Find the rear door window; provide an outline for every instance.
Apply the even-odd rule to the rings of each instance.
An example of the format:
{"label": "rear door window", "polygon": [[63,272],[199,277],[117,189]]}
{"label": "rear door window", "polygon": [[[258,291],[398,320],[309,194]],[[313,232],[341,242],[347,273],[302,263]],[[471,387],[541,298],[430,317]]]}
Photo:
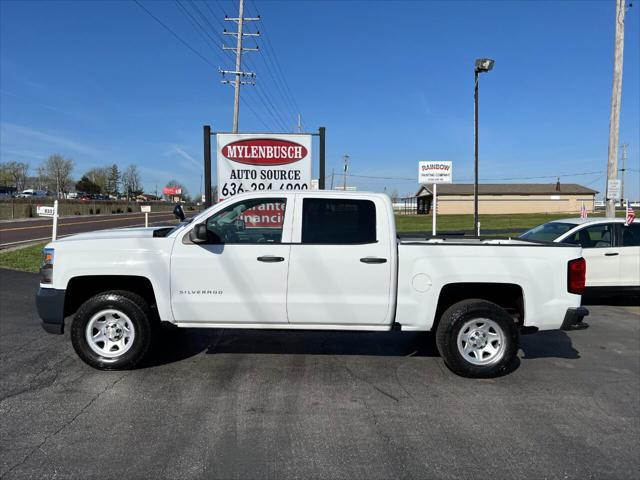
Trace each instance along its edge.
{"label": "rear door window", "polygon": [[640,223],[632,223],[631,225],[625,226],[624,224],[620,224],[620,246],[627,247],[633,246],[636,247],[640,246]]}
{"label": "rear door window", "polygon": [[578,244],[585,248],[609,248],[614,246],[614,224],[610,223],[605,224],[598,224],[580,229],[569,237],[563,240],[563,243]]}
{"label": "rear door window", "polygon": [[303,203],[302,234],[301,240],[303,244],[363,244],[376,242],[376,213],[375,204],[369,200],[310,198],[304,198]]}

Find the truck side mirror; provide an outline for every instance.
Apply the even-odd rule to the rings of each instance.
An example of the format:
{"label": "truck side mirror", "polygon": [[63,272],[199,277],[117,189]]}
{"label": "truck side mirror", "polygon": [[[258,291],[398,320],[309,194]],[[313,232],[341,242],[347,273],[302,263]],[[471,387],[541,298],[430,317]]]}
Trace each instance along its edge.
{"label": "truck side mirror", "polygon": [[208,241],[208,237],[206,224],[202,223],[203,224],[197,224],[190,232],[189,236],[190,240],[194,243],[205,243]]}
{"label": "truck side mirror", "polygon": [[174,216],[182,222],[185,218],[185,215],[181,205],[177,204],[174,207],[173,212]]}

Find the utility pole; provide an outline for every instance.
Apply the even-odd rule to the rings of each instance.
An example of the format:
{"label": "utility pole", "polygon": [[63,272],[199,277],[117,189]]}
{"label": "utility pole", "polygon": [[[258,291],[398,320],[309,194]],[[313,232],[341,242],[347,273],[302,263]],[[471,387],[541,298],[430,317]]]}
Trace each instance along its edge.
{"label": "utility pole", "polygon": [[[237,32],[228,32],[224,30],[224,35],[236,36],[236,47],[234,48],[223,45],[222,50],[232,50],[236,52],[235,70],[219,70],[223,77],[222,84],[234,84],[234,102],[233,125],[232,133],[237,133],[238,129],[240,90],[240,86],[246,84],[255,85],[255,72],[242,72],[242,53],[248,51],[258,51],[258,48],[243,48],[242,44],[244,37],[256,37],[260,35],[259,32],[255,33],[243,33],[244,22],[251,21],[256,21],[260,19],[259,17],[252,18],[248,17],[244,17],[244,0],[239,0],[239,9],[238,18],[230,18],[225,15],[225,21],[233,21],[237,23]],[[224,78],[226,74],[231,74],[235,76],[235,80],[231,81]],[[251,79],[248,81],[240,80],[247,77]]]}
{"label": "utility pole", "polygon": [[344,164],[343,187],[343,191],[346,191],[347,183],[348,162],[349,158],[350,158],[348,154],[345,154],[343,158],[344,158]]}
{"label": "utility pole", "polygon": [[204,184],[205,196],[204,207],[207,208],[211,206],[216,199],[212,199],[211,176],[211,127],[208,125],[203,125],[203,148],[204,168]]}
{"label": "utility pole", "polygon": [[610,198],[608,181],[617,179],[617,152],[619,141],[619,120],[621,105],[622,79],[623,69],[624,33],[624,23],[626,0],[616,0],[616,11],[615,46],[613,80],[609,126],[608,162],[607,175],[606,215],[609,219],[615,217],[615,199]]}
{"label": "utility pole", "polygon": [[318,131],[319,143],[319,190],[325,190],[326,186],[325,185],[326,156],[326,127],[319,127]]}
{"label": "utility pole", "polygon": [[335,168],[332,168],[331,181],[331,188],[329,189],[333,190],[334,188],[334,184]]}
{"label": "utility pole", "polygon": [[297,129],[298,133],[302,133],[303,128],[302,130],[301,116],[299,112],[297,117],[298,119]]}
{"label": "utility pole", "polygon": [[624,201],[625,197],[624,194],[625,172],[626,168],[625,168],[627,157],[628,144],[624,144],[620,147],[622,147],[622,168],[620,169],[621,175],[621,205],[624,205]]}

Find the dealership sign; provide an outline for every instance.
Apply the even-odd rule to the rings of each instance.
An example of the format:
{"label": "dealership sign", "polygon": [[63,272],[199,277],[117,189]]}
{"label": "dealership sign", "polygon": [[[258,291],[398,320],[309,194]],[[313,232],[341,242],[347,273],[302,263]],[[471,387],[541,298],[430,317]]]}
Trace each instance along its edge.
{"label": "dealership sign", "polygon": [[429,184],[448,183],[452,183],[452,161],[423,161],[419,163],[419,184]]}
{"label": "dealership sign", "polygon": [[181,195],[182,191],[183,190],[179,187],[164,187],[162,191],[164,195]]}
{"label": "dealership sign", "polygon": [[309,190],[311,181],[311,135],[291,134],[217,134],[217,172],[219,201],[242,192],[272,190]]}

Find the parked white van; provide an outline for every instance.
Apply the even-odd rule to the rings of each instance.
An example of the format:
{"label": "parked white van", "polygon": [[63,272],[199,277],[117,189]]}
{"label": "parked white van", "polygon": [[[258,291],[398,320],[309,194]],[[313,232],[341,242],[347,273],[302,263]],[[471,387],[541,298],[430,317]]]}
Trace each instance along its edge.
{"label": "parked white van", "polygon": [[46,197],[48,196],[46,191],[37,190],[31,189],[26,189],[16,196],[18,198],[23,198],[42,197]]}

